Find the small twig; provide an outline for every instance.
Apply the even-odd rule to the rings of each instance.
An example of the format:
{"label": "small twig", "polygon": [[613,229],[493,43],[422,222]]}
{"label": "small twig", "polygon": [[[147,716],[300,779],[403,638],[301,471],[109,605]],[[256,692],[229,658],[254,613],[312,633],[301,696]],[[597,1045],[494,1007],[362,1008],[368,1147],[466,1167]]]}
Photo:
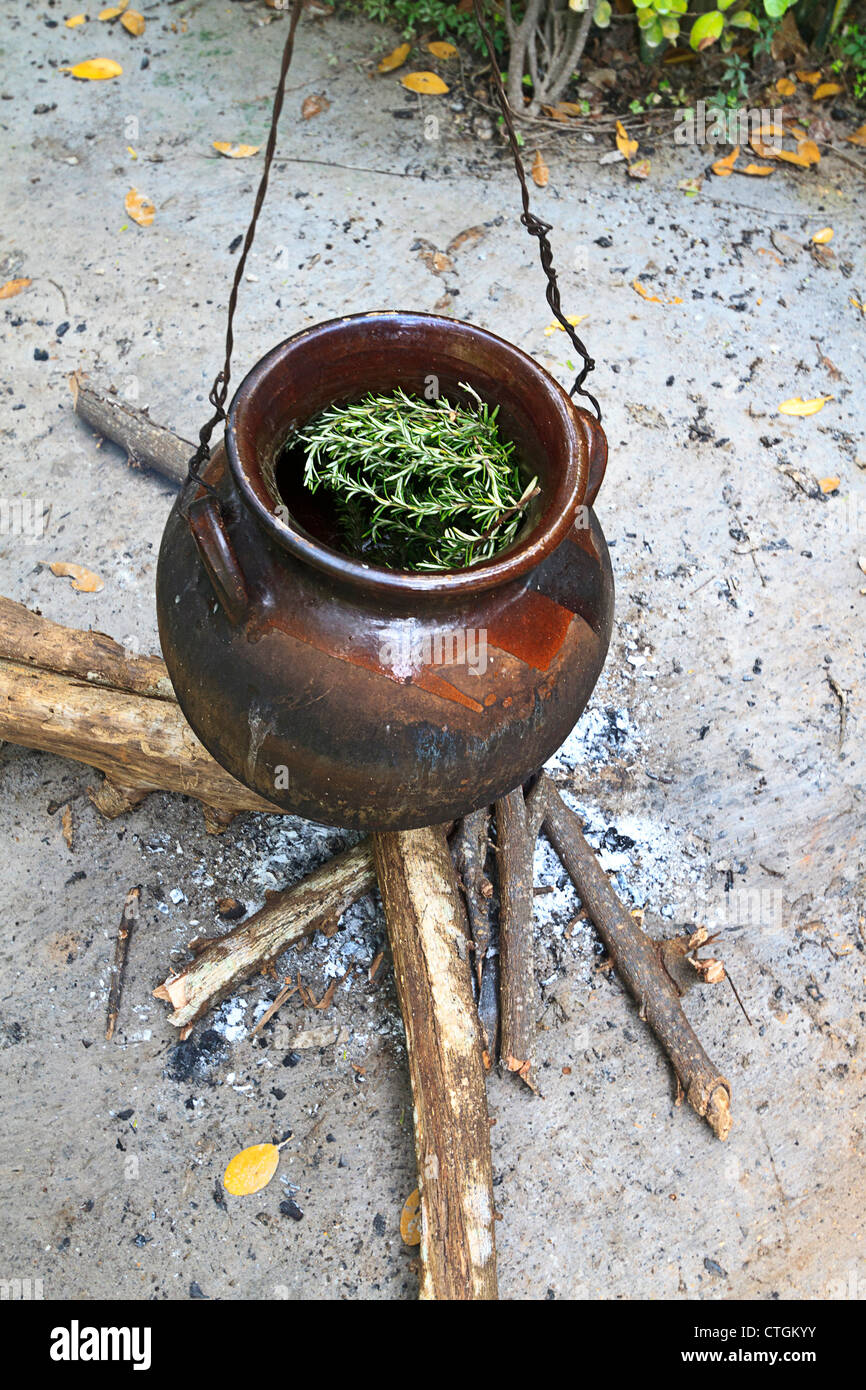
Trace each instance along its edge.
{"label": "small twig", "polygon": [[484,961],[490,942],[490,906],[492,886],[484,871],[488,846],[489,808],[485,807],[461,819],[451,843],[451,849],[459,884],[462,888],[466,904],[468,921],[475,948],[474,966],[477,983],[480,988]]}
{"label": "small twig", "polygon": [[527,812],[522,789],[518,788],[496,803],[497,857],[500,892],[500,973],[501,1031],[500,1055],[504,1066],[510,1071],[517,1072],[529,1085],[535,1037],[535,986],[532,929],[533,889],[533,841],[528,833]]}
{"label": "small twig", "polygon": [[116,938],[114,961],[110,970],[110,981],[106,1020],[105,1039],[111,1042],[116,1027],[124,981],[131,934],[138,920],[141,891],[141,885],[131,888],[126,897]]}
{"label": "small twig", "polygon": [[579,895],[613,961],[614,968],[638,1005],[640,1017],[648,1023],[671,1062],[683,1091],[693,1109],[706,1120],[720,1139],[726,1139],[731,1127],[730,1087],[711,1062],[683,1012],[678,990],[662,964],[658,947],[640,928],[618,896],[583,834],[577,815],[568,807],[551,781],[543,776],[535,794],[545,800],[544,826],[554,848],[573,881]]}

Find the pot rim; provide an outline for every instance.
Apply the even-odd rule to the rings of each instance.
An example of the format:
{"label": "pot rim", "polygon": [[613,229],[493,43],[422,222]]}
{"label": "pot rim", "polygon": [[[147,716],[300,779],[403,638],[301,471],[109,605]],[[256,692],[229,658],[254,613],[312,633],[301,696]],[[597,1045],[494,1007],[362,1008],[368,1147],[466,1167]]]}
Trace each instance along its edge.
{"label": "pot rim", "polygon": [[[574,524],[589,487],[589,450],[576,405],[555,379],[530,356],[506,340],[474,324],[440,315],[400,310],[383,310],[338,317],[310,326],[282,341],[256,363],[237,388],[227,415],[225,437],[227,457],[234,481],[245,503],[278,545],[337,581],[382,594],[469,595],[514,581],[534,569],[560,545]],[[400,571],[368,564],[319,542],[299,525],[276,514],[257,460],[242,459],[238,431],[251,397],[267,378],[294,354],[326,333],[332,345],[334,331],[370,320],[380,325],[423,333],[428,327],[446,325],[454,332],[479,339],[534,380],[534,387],[558,419],[562,435],[562,463],[560,476],[540,518],[528,535],[505,553],[462,570],[426,572]]]}

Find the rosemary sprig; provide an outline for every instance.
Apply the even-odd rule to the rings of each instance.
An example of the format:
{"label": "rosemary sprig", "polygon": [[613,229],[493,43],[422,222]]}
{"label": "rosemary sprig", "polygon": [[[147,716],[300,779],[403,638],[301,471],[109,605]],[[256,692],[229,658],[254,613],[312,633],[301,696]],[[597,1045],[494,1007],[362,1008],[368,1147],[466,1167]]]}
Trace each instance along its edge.
{"label": "rosemary sprig", "polygon": [[334,493],[343,540],[349,550],[388,567],[410,570],[458,569],[492,557],[515,540],[526,505],[537,491],[535,478],[527,485],[513,456],[515,445],[500,438],[497,421],[498,407],[489,408],[466,383],[460,385],[478,401],[474,408],[452,403],[441,397],[431,402],[396,389],[392,394],[370,394],[359,402],[330,407],[309,421],[292,440],[306,451],[304,483],[313,493],[320,487]]}

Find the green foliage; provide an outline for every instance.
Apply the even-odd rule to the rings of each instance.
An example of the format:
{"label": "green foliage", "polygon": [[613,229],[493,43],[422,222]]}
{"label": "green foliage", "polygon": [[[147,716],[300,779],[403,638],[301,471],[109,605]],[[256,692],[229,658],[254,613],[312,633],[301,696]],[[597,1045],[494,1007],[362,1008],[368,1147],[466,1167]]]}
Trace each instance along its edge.
{"label": "green foliage", "polygon": [[[439,38],[465,40],[481,52],[484,46],[472,11],[465,13],[459,11],[456,3],[450,3],[446,0],[351,0],[352,5],[370,18],[380,22],[401,26],[405,38],[411,38],[420,31],[433,30]],[[487,16],[497,50],[502,52],[505,46],[505,30],[500,16],[488,6]]]}
{"label": "green foliage", "polygon": [[748,31],[763,36],[767,27],[762,21],[770,21],[771,28],[775,28],[796,0],[761,0],[763,13],[759,16],[750,9],[740,5],[736,9],[737,0],[717,0],[717,8],[699,17],[692,26],[689,38],[690,46],[697,51],[704,51],[719,41],[723,51],[727,53],[737,44],[741,44]]}
{"label": "green foliage", "polygon": [[527,487],[513,458],[515,444],[500,439],[497,421],[498,407],[491,409],[464,383],[461,388],[476,399],[475,407],[452,404],[442,397],[429,402],[399,390],[387,395],[369,395],[360,402],[327,408],[300,430],[292,441],[306,450],[304,483],[313,493],[321,487],[334,494],[344,542],[351,552],[386,567],[404,570],[459,569],[493,556],[513,541],[523,521],[522,511],[534,493],[535,479]]}
{"label": "green foliage", "polygon": [[834,46],[836,52],[839,56],[831,67],[835,74],[850,69],[852,90],[857,102],[866,100],[866,28],[861,28],[857,23],[850,23],[845,26],[840,37]]}

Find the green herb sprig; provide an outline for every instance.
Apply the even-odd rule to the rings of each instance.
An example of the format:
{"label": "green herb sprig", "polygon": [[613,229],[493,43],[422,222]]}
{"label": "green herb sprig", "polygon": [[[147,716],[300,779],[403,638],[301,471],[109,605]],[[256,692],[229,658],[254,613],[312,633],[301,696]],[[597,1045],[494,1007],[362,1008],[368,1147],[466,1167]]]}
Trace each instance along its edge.
{"label": "green herb sprig", "polygon": [[467,384],[460,386],[477,400],[475,408],[452,403],[441,397],[430,402],[398,389],[389,394],[369,394],[360,402],[330,407],[309,421],[291,441],[306,450],[304,483],[312,492],[323,487],[335,496],[344,545],[354,553],[391,568],[417,570],[459,569],[492,557],[515,540],[526,505],[538,491],[535,478],[527,485],[514,458],[515,444],[499,438],[498,406],[491,409]]}

